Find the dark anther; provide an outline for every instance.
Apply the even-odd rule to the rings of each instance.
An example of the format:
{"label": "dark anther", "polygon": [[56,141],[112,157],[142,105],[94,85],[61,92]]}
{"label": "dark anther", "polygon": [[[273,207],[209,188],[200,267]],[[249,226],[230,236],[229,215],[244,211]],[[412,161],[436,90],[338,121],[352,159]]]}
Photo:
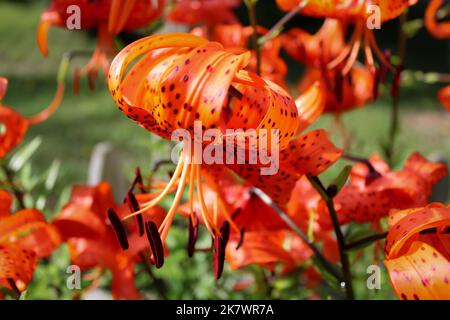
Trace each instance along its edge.
{"label": "dark anther", "polygon": [[241,226],[240,233],[240,237],[238,242],[236,246],[236,250],[237,250],[241,247],[244,242],[245,231],[243,226],[242,228]]}
{"label": "dark anther", "polygon": [[225,251],[227,243],[229,239],[230,230],[230,226],[227,221],[223,223],[220,229],[220,234],[216,235],[214,239],[213,248],[213,267],[216,280],[220,278],[223,271],[224,264],[225,258]]}
{"label": "dark anther", "polygon": [[164,250],[163,246],[158,229],[155,223],[151,221],[148,221],[145,223],[145,227],[148,240],[150,244],[151,250],[153,254],[154,261],[156,268],[160,268],[163,266],[164,262]]}
{"label": "dark anther", "polygon": [[241,208],[238,208],[232,213],[231,218],[233,220],[234,220],[238,217],[241,212]]}
{"label": "dark anther", "polygon": [[129,245],[125,229],[120,219],[116,213],[113,209],[108,209],[108,218],[119,242],[120,246],[123,250],[127,250],[129,247]]}
{"label": "dark anther", "polygon": [[190,217],[189,220],[189,231],[188,246],[187,248],[188,252],[188,256],[191,257],[194,255],[195,249],[195,245],[198,238],[198,218],[196,213],[194,210],[194,223]]}
{"label": "dark anther", "polygon": [[[126,197],[126,201],[128,205],[130,212],[131,213],[139,211],[140,209],[139,203],[134,195],[131,191],[128,191]],[[139,231],[139,235],[142,236],[144,235],[144,223],[142,215],[143,214],[139,214],[135,216],[136,222],[138,226]]]}
{"label": "dark anther", "polygon": [[340,104],[343,100],[344,90],[344,76],[342,75],[341,68],[338,68],[334,78],[334,90],[337,102]]}

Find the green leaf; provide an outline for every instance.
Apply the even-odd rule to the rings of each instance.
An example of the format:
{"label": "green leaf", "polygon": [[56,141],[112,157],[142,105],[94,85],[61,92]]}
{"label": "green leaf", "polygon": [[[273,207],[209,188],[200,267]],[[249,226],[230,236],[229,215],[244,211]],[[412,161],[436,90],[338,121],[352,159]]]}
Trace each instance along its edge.
{"label": "green leaf", "polygon": [[408,21],[403,25],[403,31],[406,35],[408,38],[412,38],[417,35],[417,34],[423,27],[424,26],[423,19],[416,19]]}
{"label": "green leaf", "polygon": [[52,191],[56,183],[56,181],[59,175],[60,167],[60,161],[58,160],[54,160],[51,165],[48,171],[47,177],[45,183],[45,187],[47,191]]}
{"label": "green leaf", "polygon": [[9,162],[9,168],[15,172],[17,172],[23,168],[23,167],[29,160],[38,149],[40,146],[42,142],[42,138],[41,137],[37,137],[16,152]]}
{"label": "green leaf", "polygon": [[328,190],[335,189],[332,191],[336,194],[329,196],[335,196],[340,191],[347,181],[352,169],[352,166],[348,165],[343,168],[339,174],[331,183],[328,188]]}

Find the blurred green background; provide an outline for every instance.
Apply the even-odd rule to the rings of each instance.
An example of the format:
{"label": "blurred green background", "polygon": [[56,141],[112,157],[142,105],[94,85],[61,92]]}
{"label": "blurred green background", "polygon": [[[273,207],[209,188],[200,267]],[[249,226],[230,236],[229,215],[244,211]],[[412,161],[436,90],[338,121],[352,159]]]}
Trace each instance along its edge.
{"label": "blurred green background", "polygon": [[[37,136],[42,138],[42,142],[27,166],[30,175],[48,171],[55,159],[61,163],[56,186],[50,191],[46,212],[51,218],[67,199],[72,185],[86,183],[89,160],[95,145],[102,142],[110,142],[122,156],[121,174],[131,179],[135,166],[141,166],[145,174],[156,160],[168,158],[169,146],[154,136],[140,128],[118,112],[103,81],[98,81],[95,91],[90,91],[84,78],[79,95],[73,95],[69,86],[63,104],[56,114],[49,120],[33,128],[28,132],[25,145]],[[27,116],[39,111],[50,102],[54,94],[57,69],[63,53],[70,50],[94,50],[95,40],[92,34],[52,28],[49,38],[50,57],[43,59],[37,48],[35,35],[40,15],[49,1],[2,1],[0,3],[0,75],[9,78],[9,88],[4,102]],[[302,286],[298,274],[284,276],[272,282],[269,274],[256,266],[232,273],[227,268],[223,278],[216,284],[212,272],[210,255],[201,253],[189,260],[185,251],[187,235],[183,220],[179,220],[179,228],[172,228],[169,238],[170,255],[164,268],[153,273],[167,285],[167,298],[223,299],[244,298],[250,299],[269,298],[298,299],[309,297],[310,291]],[[400,164],[412,151],[419,151],[425,155],[438,154],[450,158],[450,117],[436,101],[436,92],[443,84],[426,84],[411,80],[406,80],[401,95],[401,130],[396,149],[396,163]],[[375,103],[344,115],[343,119],[353,138],[353,153],[363,156],[382,151],[387,139],[390,110],[389,88],[384,88],[382,97]],[[58,298],[69,299],[76,293],[65,288],[66,269],[69,264],[67,249],[63,246],[50,258],[42,262],[28,291],[29,298],[48,299]],[[415,70],[447,72],[449,60],[448,42],[432,40],[425,30],[421,30],[409,41],[406,66]],[[367,266],[374,263],[373,245],[364,250],[362,257],[354,266],[357,297],[361,299],[395,298],[384,270],[381,290],[368,290],[365,283]],[[284,14],[274,6],[274,1],[262,0],[257,6],[259,22],[266,27],[270,27]],[[138,270],[137,284],[149,298],[158,297],[153,281],[142,270]],[[397,22],[391,22],[384,27],[381,40],[382,46],[396,48]],[[297,16],[287,27],[301,26],[314,31],[320,26],[320,21]],[[256,284],[241,292],[234,291],[233,287],[238,280],[244,280],[254,276],[258,280]],[[289,60],[289,78],[294,84],[301,72],[301,67]],[[423,2],[411,11],[409,19],[416,19],[423,15]],[[314,127],[330,128],[331,116],[325,115]],[[245,6],[236,10],[243,22],[247,22]],[[325,298],[333,291],[325,285],[321,291],[321,297]],[[327,175],[331,176],[346,163],[338,163]],[[74,65],[81,66],[87,61],[79,58]],[[107,275],[102,283],[107,287],[108,279]],[[339,137],[332,136],[339,145]]]}

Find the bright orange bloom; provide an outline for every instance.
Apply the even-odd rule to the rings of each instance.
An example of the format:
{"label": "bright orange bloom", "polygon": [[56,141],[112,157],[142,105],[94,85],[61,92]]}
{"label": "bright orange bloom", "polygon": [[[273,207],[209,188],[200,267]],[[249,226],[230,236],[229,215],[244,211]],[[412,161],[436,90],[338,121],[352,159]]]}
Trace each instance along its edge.
{"label": "bright orange bloom", "polygon": [[[227,129],[254,129],[256,137],[265,134],[270,137],[273,133],[262,129],[279,129],[279,146],[281,150],[280,169],[277,174],[263,177],[260,173],[261,164],[230,164],[225,165],[237,173],[248,182],[264,190],[282,207],[287,201],[291,190],[300,176],[304,174],[318,175],[335,162],[341,153],[328,139],[327,134],[321,129],[296,137],[300,130],[310,123],[307,118],[299,117],[299,110],[317,109],[315,103],[321,103],[318,87],[312,87],[312,98],[306,99],[311,105],[297,107],[293,99],[277,85],[243,69],[248,65],[250,56],[248,52],[236,54],[230,49],[224,49],[220,44],[189,34],[167,34],[148,37],[137,41],[121,51],[112,64],[109,76],[109,87],[113,97],[122,112],[148,130],[168,139],[176,129],[181,128],[193,133],[195,121],[199,121],[203,129],[218,128],[224,135]],[[172,178],[159,196],[143,205],[141,211],[151,208],[176,189],[175,198],[159,231],[163,245],[180,203],[185,185],[190,185],[189,202],[193,202],[196,196],[201,205],[199,214],[210,234],[221,243],[223,239],[220,226],[206,207],[203,184],[203,170],[209,166],[192,163],[195,156],[184,149]],[[133,66],[125,76],[128,65],[141,54],[143,58]],[[139,214],[139,210],[122,220]],[[249,148],[247,142],[244,147]]]}
{"label": "bright orange bloom", "polygon": [[[129,233],[130,248],[126,251],[121,251],[112,228],[108,224],[107,210],[111,209],[123,216],[130,211],[125,205],[117,206],[113,198],[111,187],[106,183],[102,183],[94,187],[79,186],[73,189],[71,198],[67,204],[53,222],[60,232],[62,237],[68,244],[72,263],[78,265],[83,271],[98,267],[102,270],[109,269],[112,275],[112,293],[114,299],[139,299],[140,295],[134,284],[134,263],[141,261],[141,254],[147,245],[147,241],[140,237],[136,223],[126,225]],[[155,207],[142,213],[145,220],[152,221],[159,225],[163,219],[165,212],[161,207]],[[137,203],[148,201],[150,195],[136,195]],[[95,280],[93,287],[98,284]]]}
{"label": "bright orange bloom", "polygon": [[[417,3],[417,0],[373,0],[355,1],[329,0],[309,0],[305,7],[301,9],[301,13],[313,17],[337,19],[345,23],[351,23],[355,25],[355,30],[348,44],[335,59],[328,64],[329,68],[333,69],[344,64],[342,71],[344,75],[350,71],[358,57],[359,52],[363,43],[366,57],[366,63],[373,72],[375,68],[373,51],[384,66],[392,68],[379,48],[372,30],[366,27],[366,24],[374,13],[371,8],[375,4],[380,10],[380,24],[396,18],[404,12],[408,7]],[[293,9],[303,0],[277,0],[278,5],[284,10],[288,11]]]}
{"label": "bright orange bloom", "polygon": [[237,7],[241,4],[241,0],[176,0],[174,7],[170,12],[167,18],[170,21],[192,25],[203,23],[207,25],[236,23],[238,21],[233,11],[233,9]]}
{"label": "bright orange bloom", "polygon": [[73,22],[73,12],[67,9],[74,4],[80,8],[81,29],[96,29],[98,32],[98,41],[96,50],[87,65],[75,74],[76,79],[84,75],[89,75],[90,80],[95,79],[100,68],[107,74],[110,62],[116,50],[112,36],[118,34],[123,31],[132,30],[146,26],[152,21],[160,16],[164,7],[165,1],[163,0],[152,1],[142,0],[101,0],[97,1],[83,0],[52,0],[49,7],[41,16],[41,21],[38,28],[37,35],[38,46],[41,52],[44,56],[48,55],[47,39],[49,30],[51,26],[66,27],[69,22]]}
{"label": "bright orange bloom", "polygon": [[391,282],[395,292],[400,299],[408,300],[446,300],[450,299],[450,207],[435,203],[425,207],[391,212],[389,219],[389,233],[386,241],[385,256],[385,264],[388,270]]}
{"label": "bright orange bloom", "polygon": [[12,199],[10,195],[4,191],[0,191],[1,210],[0,215],[0,285],[9,289],[17,289],[21,291],[25,290],[28,284],[31,280],[39,258],[48,257],[60,243],[60,236],[56,229],[45,221],[43,214],[37,210],[33,209],[25,209],[12,214],[10,206],[12,203]]}
{"label": "bright orange bloom", "polygon": [[408,158],[404,165],[403,169],[399,171],[391,171],[387,164],[376,155],[371,157],[370,162],[374,170],[372,170],[365,164],[360,163],[354,166],[350,178],[350,183],[344,187],[334,200],[335,206],[341,223],[356,222],[360,223],[369,222],[375,222],[388,214],[390,209],[404,209],[426,205],[432,191],[432,186],[445,176],[449,172],[444,164],[430,162],[423,157],[419,153],[415,153]]}

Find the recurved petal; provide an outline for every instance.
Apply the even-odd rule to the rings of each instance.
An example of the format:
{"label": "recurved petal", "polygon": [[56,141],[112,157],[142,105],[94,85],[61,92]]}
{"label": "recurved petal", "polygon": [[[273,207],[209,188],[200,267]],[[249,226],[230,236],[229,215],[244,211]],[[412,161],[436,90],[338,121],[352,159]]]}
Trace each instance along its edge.
{"label": "recurved petal", "polygon": [[439,10],[444,4],[444,0],[430,0],[427,8],[425,14],[424,22],[427,29],[435,38],[441,39],[445,39],[450,38],[450,22],[439,22],[438,19],[437,14]]}
{"label": "recurved petal", "polygon": [[0,190],[0,219],[4,217],[9,216],[11,213],[11,208],[13,200],[12,196],[7,192],[3,190]]}
{"label": "recurved petal", "polygon": [[412,242],[409,252],[396,258],[385,260],[385,264],[388,270],[391,282],[395,292],[400,299],[409,300],[429,300],[442,299],[446,300],[450,299],[450,262],[430,245],[419,241]]}
{"label": "recurved petal", "polygon": [[409,242],[417,238],[420,232],[429,229],[450,226],[450,208],[439,204],[432,204],[426,207],[404,211],[396,212],[394,218],[397,222],[391,227],[386,241],[386,249],[385,254],[388,259],[393,259],[397,257],[407,250]]}
{"label": "recurved petal", "polygon": [[0,124],[4,125],[4,130],[0,134],[0,158],[2,158],[22,141],[28,129],[28,121],[24,118],[18,113],[12,109],[0,105]]}

